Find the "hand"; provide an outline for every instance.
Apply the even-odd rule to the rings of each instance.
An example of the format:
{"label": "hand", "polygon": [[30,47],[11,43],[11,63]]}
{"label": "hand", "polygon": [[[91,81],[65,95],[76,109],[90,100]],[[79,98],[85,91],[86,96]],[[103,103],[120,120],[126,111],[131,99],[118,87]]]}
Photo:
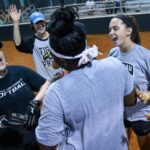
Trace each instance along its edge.
{"label": "hand", "polygon": [[10,16],[14,23],[19,22],[21,14],[21,10],[19,10],[19,13],[16,7],[16,5],[10,5],[10,8],[9,6],[8,12]]}
{"label": "hand", "polygon": [[150,120],[150,114],[146,114],[147,120]]}
{"label": "hand", "polygon": [[22,128],[25,123],[27,118],[23,115],[21,114],[15,113],[11,113],[7,115],[0,116],[0,128],[8,128],[6,127],[14,128],[21,127],[22,125]]}
{"label": "hand", "polygon": [[30,101],[29,106],[27,108],[25,116],[27,117],[26,124],[25,122],[25,127],[27,130],[31,130],[31,129],[35,128],[36,124],[37,126],[38,119],[40,115],[39,106],[40,106],[40,102],[38,100],[32,99],[34,100]]}
{"label": "hand", "polygon": [[143,102],[144,103],[148,103],[146,102],[150,101],[150,92],[145,92],[136,90],[137,95]]}

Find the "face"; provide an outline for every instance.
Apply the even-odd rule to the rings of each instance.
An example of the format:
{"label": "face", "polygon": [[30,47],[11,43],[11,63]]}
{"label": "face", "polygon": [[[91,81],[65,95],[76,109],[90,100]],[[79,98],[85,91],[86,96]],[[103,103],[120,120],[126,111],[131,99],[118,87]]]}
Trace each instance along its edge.
{"label": "face", "polygon": [[115,46],[120,47],[125,46],[123,45],[128,45],[129,40],[130,42],[131,29],[126,27],[126,26],[121,19],[115,18],[114,18],[110,21],[109,28],[109,35],[111,38]]}
{"label": "face", "polygon": [[46,22],[44,21],[38,21],[37,23],[33,25],[35,30],[39,33],[41,34],[45,33],[46,29]]}
{"label": "face", "polygon": [[6,63],[7,65],[6,60],[4,53],[1,51],[0,52],[0,71],[4,71],[6,68]]}

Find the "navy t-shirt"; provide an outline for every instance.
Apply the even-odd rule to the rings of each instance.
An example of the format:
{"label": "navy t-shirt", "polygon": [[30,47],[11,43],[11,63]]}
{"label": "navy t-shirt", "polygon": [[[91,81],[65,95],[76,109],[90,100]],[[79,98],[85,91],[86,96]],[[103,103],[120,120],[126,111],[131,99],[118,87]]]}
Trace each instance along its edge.
{"label": "navy t-shirt", "polygon": [[[8,66],[7,68],[8,72],[7,74],[4,78],[0,79],[0,116],[3,115],[5,115],[12,112],[15,113],[20,113],[24,115],[27,107],[29,103],[35,96],[34,92],[37,92],[45,82],[46,80],[38,74],[30,69],[22,66]],[[11,141],[12,143],[13,144],[23,142],[23,139],[26,139],[25,135],[29,136],[30,134],[31,133],[27,131],[22,128],[18,129],[13,129],[9,128],[1,129],[0,127],[0,145],[5,143],[5,142],[10,144]],[[30,142],[29,138],[28,141],[29,142]],[[32,131],[31,134],[33,134]]]}

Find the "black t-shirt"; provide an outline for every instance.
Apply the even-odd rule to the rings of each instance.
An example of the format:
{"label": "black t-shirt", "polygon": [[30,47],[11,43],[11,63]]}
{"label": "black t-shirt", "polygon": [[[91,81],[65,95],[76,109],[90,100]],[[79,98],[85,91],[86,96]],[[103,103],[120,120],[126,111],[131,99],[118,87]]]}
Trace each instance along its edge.
{"label": "black t-shirt", "polygon": [[[46,80],[38,74],[30,69],[22,66],[8,66],[7,68],[8,72],[6,76],[4,78],[0,79],[0,116],[3,115],[5,115],[12,112],[15,113],[20,113],[24,115],[27,107],[30,101],[35,97],[34,92],[38,92],[40,88],[45,82]],[[26,135],[30,137],[30,132],[28,132],[22,128],[18,129],[13,129],[9,128],[1,129],[0,127],[0,144],[5,143],[5,142],[10,144],[10,142],[15,143],[15,142],[21,144],[20,142],[23,142],[22,138],[23,139],[27,139],[30,143],[30,140],[24,136],[26,136]],[[33,134],[32,131],[31,134]]]}

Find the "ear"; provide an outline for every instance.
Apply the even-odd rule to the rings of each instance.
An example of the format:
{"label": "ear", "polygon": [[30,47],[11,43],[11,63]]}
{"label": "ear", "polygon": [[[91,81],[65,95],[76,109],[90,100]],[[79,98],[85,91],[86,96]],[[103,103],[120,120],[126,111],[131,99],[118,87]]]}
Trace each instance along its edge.
{"label": "ear", "polygon": [[130,26],[129,28],[128,26],[126,35],[129,36],[130,36],[132,32],[132,28]]}

